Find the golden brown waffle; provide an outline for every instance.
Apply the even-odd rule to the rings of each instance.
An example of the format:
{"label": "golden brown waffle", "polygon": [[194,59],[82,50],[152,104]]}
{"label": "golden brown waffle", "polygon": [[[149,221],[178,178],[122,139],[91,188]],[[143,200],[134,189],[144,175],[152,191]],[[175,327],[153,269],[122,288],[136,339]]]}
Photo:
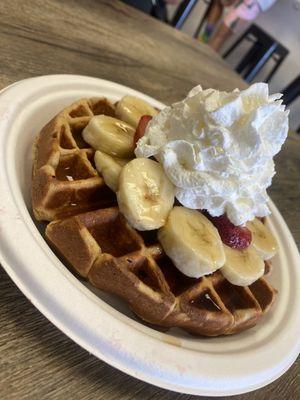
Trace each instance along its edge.
{"label": "golden brown waffle", "polygon": [[93,164],[94,150],[81,138],[81,132],[94,115],[103,114],[114,116],[114,105],[104,98],[81,99],[65,109],[61,112],[42,129],[35,143],[35,158],[33,170],[32,200],[34,214],[37,220],[46,220],[50,221],[58,217],[75,214],[80,212],[116,204],[114,195],[97,172]]}
{"label": "golden brown waffle", "polygon": [[[35,162],[33,174],[33,188],[32,192],[34,213],[37,219],[53,220],[46,228],[46,237],[62,257],[79,274],[99,289],[116,294],[126,300],[134,312],[144,320],[155,325],[170,327],[180,327],[192,333],[210,336],[236,333],[255,325],[260,317],[268,311],[274,300],[276,292],[263,277],[247,288],[231,285],[218,271],[209,276],[198,279],[189,278],[182,274],[165,254],[157,241],[156,231],[140,232],[132,229],[116,207],[104,208],[116,202],[116,197],[105,185],[103,180],[94,168],[92,163],[93,151],[81,140],[81,132],[93,115],[103,113],[114,116],[114,106],[104,99],[91,99],[78,101],[58,114],[41,132],[35,146]],[[270,265],[266,263],[266,271],[270,270]],[[75,180],[68,180],[67,175],[71,177]]]}
{"label": "golden brown waffle", "polygon": [[156,232],[149,232],[142,235],[129,226],[129,225],[116,207],[81,214],[69,218],[51,222],[47,227],[46,236],[50,242],[81,276],[88,279],[95,287],[118,295],[127,301],[134,312],[146,321],[157,325],[169,327],[177,326],[193,333],[211,336],[235,333],[255,325],[260,317],[267,312],[274,300],[275,291],[263,277],[248,287],[234,286],[225,279],[220,272],[198,279],[189,278],[179,272],[168,257],[164,254],[160,245],[156,243]]}

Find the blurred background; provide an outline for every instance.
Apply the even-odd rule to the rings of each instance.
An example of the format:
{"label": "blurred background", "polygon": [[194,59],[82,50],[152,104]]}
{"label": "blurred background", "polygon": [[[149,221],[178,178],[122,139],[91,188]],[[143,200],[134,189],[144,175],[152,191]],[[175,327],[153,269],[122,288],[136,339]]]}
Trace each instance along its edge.
{"label": "blurred background", "polygon": [[230,66],[234,69],[249,83],[261,81],[269,83],[271,92],[280,92],[284,94],[284,103],[290,108],[290,128],[300,133],[300,27],[300,0],[176,0],[123,0],[128,4],[138,8],[186,33],[194,38],[209,45],[223,57]]}

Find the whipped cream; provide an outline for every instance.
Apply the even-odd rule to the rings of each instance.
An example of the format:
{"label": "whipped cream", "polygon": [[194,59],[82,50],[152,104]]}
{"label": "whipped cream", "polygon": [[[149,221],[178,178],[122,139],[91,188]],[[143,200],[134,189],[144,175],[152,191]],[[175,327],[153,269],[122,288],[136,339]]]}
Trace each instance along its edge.
{"label": "whipped cream", "polygon": [[266,188],[270,186],[272,178],[275,173],[273,158],[280,150],[287,136],[288,128],[288,112],[280,99],[280,93],[269,96],[268,85],[263,83],[257,83],[242,91],[235,89],[232,93],[223,92],[212,89],[203,90],[200,85],[191,90],[185,99],[165,108],[150,121],[143,137],[138,141],[135,153],[137,157],[155,157],[162,165],[167,176],[176,187],[176,197],[182,205],[194,209],[206,209],[213,217],[226,213],[231,222],[236,225],[241,225],[256,217],[266,216],[270,213],[267,203],[268,199]]}

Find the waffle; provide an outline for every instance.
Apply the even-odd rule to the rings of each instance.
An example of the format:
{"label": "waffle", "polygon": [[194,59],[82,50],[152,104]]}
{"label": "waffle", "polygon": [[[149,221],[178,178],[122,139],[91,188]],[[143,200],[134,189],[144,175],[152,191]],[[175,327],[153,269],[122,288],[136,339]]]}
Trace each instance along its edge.
{"label": "waffle", "polygon": [[95,287],[118,295],[127,301],[134,312],[144,320],[153,324],[169,327],[176,326],[183,328],[193,333],[211,336],[238,332],[256,324],[257,320],[268,310],[274,300],[274,290],[263,277],[248,287],[240,287],[230,284],[218,271],[209,276],[198,279],[189,278],[179,272],[168,257],[164,253],[160,245],[156,243],[155,231],[142,234],[131,228],[116,206],[77,215],[70,218],[54,221],[47,226],[46,235],[50,242],[78,274],[90,281]]}
{"label": "waffle", "polygon": [[[33,207],[36,218],[51,221],[46,228],[46,238],[61,257],[77,274],[99,289],[115,294],[123,298],[140,318],[149,323],[166,328],[178,327],[197,335],[213,336],[236,333],[251,327],[269,310],[274,300],[276,292],[263,277],[248,287],[241,287],[230,284],[219,271],[198,279],[190,278],[182,274],[164,253],[157,240],[156,231],[140,232],[130,226],[117,208],[115,194],[108,189],[92,164],[93,151],[82,141],[80,133],[93,115],[103,113],[114,116],[114,106],[104,99],[80,100],[64,110],[41,131],[35,146],[35,161],[33,173]],[[66,162],[68,166],[67,173],[75,180],[61,179],[66,173],[61,171]],[[266,273],[270,268],[270,264],[266,262]]]}
{"label": "waffle", "polygon": [[35,219],[50,221],[56,218],[60,218],[81,212],[117,204],[114,194],[106,185],[95,169],[93,161],[94,157],[94,150],[81,138],[81,132],[94,115],[104,114],[110,116],[114,116],[115,106],[104,98],[93,98],[78,101],[63,110],[42,129],[34,145],[34,159],[32,193],[32,202]]}

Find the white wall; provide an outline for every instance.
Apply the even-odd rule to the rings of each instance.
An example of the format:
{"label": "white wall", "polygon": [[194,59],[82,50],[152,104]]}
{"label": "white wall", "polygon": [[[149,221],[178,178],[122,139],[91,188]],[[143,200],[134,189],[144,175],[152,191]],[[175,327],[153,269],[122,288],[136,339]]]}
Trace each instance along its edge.
{"label": "white wall", "polygon": [[[270,90],[273,92],[281,91],[286,85],[300,73],[300,0],[278,0],[273,7],[266,12],[260,14],[255,23],[261,27],[285,46],[290,52],[285,60],[270,82]],[[187,34],[192,35],[195,31],[198,24],[202,17],[206,7],[205,3],[199,0],[192,13],[182,28]],[[300,125],[300,97],[295,102],[291,104],[290,126],[295,129]],[[228,59],[229,64],[235,66],[239,57],[243,55],[248,48],[241,46],[238,52]],[[258,76],[257,80],[263,79],[271,65],[270,63]],[[238,38],[235,35],[224,47],[223,51]],[[174,11],[176,6],[169,6],[170,16]]]}

